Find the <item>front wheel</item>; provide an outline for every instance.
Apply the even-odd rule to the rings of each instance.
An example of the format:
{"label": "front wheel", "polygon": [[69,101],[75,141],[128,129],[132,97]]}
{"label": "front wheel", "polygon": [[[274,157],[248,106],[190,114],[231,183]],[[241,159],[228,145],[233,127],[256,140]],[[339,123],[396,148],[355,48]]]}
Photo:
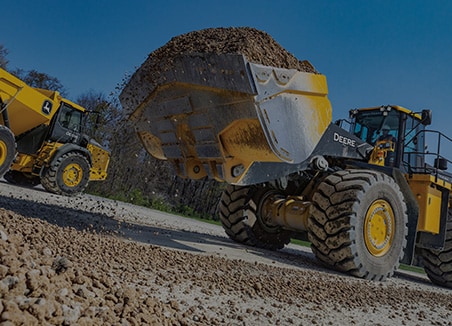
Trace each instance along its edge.
{"label": "front wheel", "polygon": [[219,206],[219,213],[221,222],[226,233],[231,239],[237,242],[266,249],[274,250],[281,249],[290,242],[292,232],[283,229],[279,226],[275,226],[265,220],[267,214],[266,209],[265,200],[278,191],[262,185],[242,186],[228,185],[222,194]]}
{"label": "front wheel", "polygon": [[403,257],[408,229],[407,207],[399,187],[392,178],[380,172],[360,170],[343,170],[326,177],[314,192],[311,215],[308,220],[308,235],[311,242],[311,247],[317,258],[332,268],[362,278],[374,280],[383,280],[393,275]]}
{"label": "front wheel", "polygon": [[76,152],[70,152],[64,154],[52,162],[50,166],[44,172],[41,178],[41,182],[43,186],[47,191],[58,194],[69,196],[74,196],[83,192],[87,185],[89,180],[90,168],[88,161],[84,156]]}
{"label": "front wheel", "polygon": [[0,124],[0,178],[4,176],[5,174],[10,168],[15,156],[15,146],[16,148],[15,139],[13,133],[6,127]]}

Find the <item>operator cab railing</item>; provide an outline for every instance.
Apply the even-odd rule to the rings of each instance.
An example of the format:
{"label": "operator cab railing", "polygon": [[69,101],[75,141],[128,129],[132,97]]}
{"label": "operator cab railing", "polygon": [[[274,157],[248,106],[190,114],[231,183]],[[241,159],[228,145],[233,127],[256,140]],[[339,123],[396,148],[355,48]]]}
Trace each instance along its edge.
{"label": "operator cab railing", "polygon": [[[403,167],[411,174],[429,174],[452,183],[452,173],[446,171],[452,163],[451,159],[444,156],[444,152],[452,150],[452,138],[449,137],[438,131],[428,130],[420,130],[407,142],[404,145],[403,160]],[[432,150],[428,150],[426,145],[423,151],[413,150],[419,147],[416,143],[417,139],[423,139],[429,140],[428,145],[434,149]],[[430,135],[428,138],[425,136]]]}

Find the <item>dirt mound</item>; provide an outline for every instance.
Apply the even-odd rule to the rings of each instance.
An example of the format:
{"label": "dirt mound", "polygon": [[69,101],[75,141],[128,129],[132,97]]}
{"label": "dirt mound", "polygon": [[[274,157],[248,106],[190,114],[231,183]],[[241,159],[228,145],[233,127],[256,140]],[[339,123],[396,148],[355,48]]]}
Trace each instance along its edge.
{"label": "dirt mound", "polygon": [[170,69],[173,58],[183,54],[203,53],[224,54],[243,54],[251,62],[271,66],[289,69],[294,69],[305,72],[318,73],[308,61],[301,61],[282,47],[268,33],[249,27],[232,28],[211,28],[183,34],[173,38],[163,46],[152,52],[144,63],[134,74],[120,96],[121,102],[125,109],[129,112],[139,105],[146,96],[150,94],[154,87],[162,81],[164,71]]}
{"label": "dirt mound", "polygon": [[213,53],[217,54],[234,53],[245,55],[250,62],[271,66],[289,69],[295,69],[307,72],[316,73],[316,70],[306,61],[301,61],[287,51],[279,44],[267,33],[253,28],[246,27],[236,28],[232,27],[230,28],[211,28],[184,34],[173,38],[165,45],[151,53],[146,61],[152,61],[151,68],[162,68],[156,65],[161,61],[181,54],[192,53]]}

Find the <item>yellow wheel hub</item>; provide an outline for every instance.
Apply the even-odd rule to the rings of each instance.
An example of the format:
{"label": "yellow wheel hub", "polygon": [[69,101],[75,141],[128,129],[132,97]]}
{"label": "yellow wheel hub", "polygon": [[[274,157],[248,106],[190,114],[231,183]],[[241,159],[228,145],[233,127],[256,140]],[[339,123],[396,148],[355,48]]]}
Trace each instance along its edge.
{"label": "yellow wheel hub", "polygon": [[4,141],[0,141],[0,166],[4,164],[6,160],[8,151],[7,150],[7,146],[5,142]]}
{"label": "yellow wheel hub", "polygon": [[80,165],[73,163],[68,165],[67,165],[63,172],[63,181],[66,186],[71,187],[77,186],[81,181],[83,177],[83,171]]}
{"label": "yellow wheel hub", "polygon": [[391,247],[394,239],[395,227],[395,220],[393,210],[388,202],[380,199],[373,202],[367,211],[364,223],[364,234],[365,244],[368,250],[372,255],[377,257],[385,255]]}

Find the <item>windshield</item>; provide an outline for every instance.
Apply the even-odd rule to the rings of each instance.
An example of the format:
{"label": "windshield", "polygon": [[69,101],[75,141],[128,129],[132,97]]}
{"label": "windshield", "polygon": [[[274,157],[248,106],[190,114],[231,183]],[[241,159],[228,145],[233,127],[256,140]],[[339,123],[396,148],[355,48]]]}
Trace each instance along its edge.
{"label": "windshield", "polygon": [[64,103],[63,103],[60,110],[59,119],[58,121],[60,125],[64,128],[80,133],[81,131],[83,113],[77,110],[76,110]]}
{"label": "windshield", "polygon": [[378,141],[391,137],[397,139],[399,136],[399,119],[400,115],[398,111],[394,110],[393,111],[385,112],[385,116],[380,110],[368,111],[363,110],[357,113],[354,119],[354,122],[351,127],[351,132],[364,141],[373,145]]}

